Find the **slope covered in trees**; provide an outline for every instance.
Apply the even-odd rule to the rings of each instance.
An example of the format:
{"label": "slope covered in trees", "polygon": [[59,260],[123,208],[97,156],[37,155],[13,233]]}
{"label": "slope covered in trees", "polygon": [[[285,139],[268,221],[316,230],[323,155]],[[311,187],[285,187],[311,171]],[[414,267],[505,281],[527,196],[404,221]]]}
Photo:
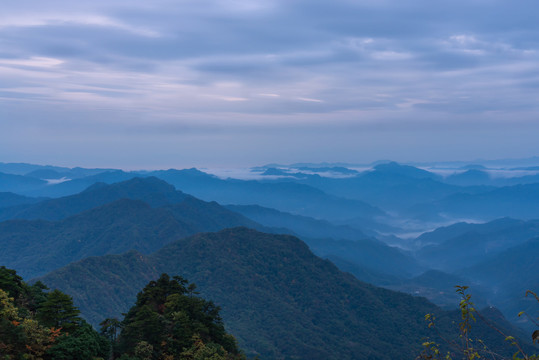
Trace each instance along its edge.
{"label": "slope covered in trees", "polygon": [[[36,277],[74,261],[90,256],[122,253],[132,249],[145,253],[150,253],[175,240],[202,231],[216,231],[227,227],[240,226],[260,227],[259,225],[215,203],[208,203],[177,191],[169,185],[155,178],[134,179],[127,182],[111,185],[98,185],[78,195],[47,201],[38,207],[43,214],[69,213],[108,201],[113,201],[59,221],[27,220],[13,220],[0,222],[0,241],[2,248],[0,255],[0,263],[16,269],[26,277]],[[141,200],[122,199],[121,197],[137,197],[149,201],[158,207],[152,207]]]}
{"label": "slope covered in trees", "polygon": [[[222,360],[245,359],[238,349],[235,338],[227,333],[219,313],[220,309],[212,302],[197,296],[196,286],[179,276],[170,277],[166,274],[162,274],[157,280],[149,282],[142,291],[138,293],[136,302],[127,313],[124,319],[120,324],[113,319],[108,319],[101,323],[104,334],[109,334],[114,345],[114,354],[116,358],[122,353],[121,359],[140,359],[142,354],[147,359],[201,359]],[[115,339],[114,328],[118,325],[122,326],[119,336]]]}
{"label": "slope covered in trees", "polygon": [[[116,316],[119,311],[105,311],[119,306],[107,295],[120,291],[133,302],[138,288],[145,282],[144,277],[154,277],[163,272],[192,279],[204,297],[213,300],[222,306],[222,316],[230,331],[249,355],[259,354],[266,359],[293,358],[336,359],[374,358],[379,359],[411,359],[419,352],[420,344],[411,343],[411,339],[420,339],[429,334],[424,322],[424,314],[431,312],[443,313],[440,309],[424,299],[382,289],[360,282],[352,276],[341,272],[331,263],[314,256],[303,242],[291,236],[266,234],[243,228],[236,228],[214,233],[200,234],[174,242],[148,257],[133,253],[87,259],[58,270],[41,279],[73,294],[83,313],[96,321],[101,308],[101,316]],[[448,317],[440,326],[447,328],[452,320]]]}
{"label": "slope covered in trees", "polygon": [[127,313],[124,321],[108,318],[100,323],[101,334],[97,333],[86,321],[82,319],[70,296],[58,290],[47,291],[47,287],[40,282],[28,286],[15,271],[1,266],[0,271],[0,358],[7,360],[24,359],[49,360],[91,360],[120,358],[124,360],[157,359],[192,359],[235,360],[246,359],[239,349],[233,336],[227,333],[219,313],[220,309],[212,302],[197,296],[196,286],[177,276],[172,278],[163,273],[156,281],[151,281],[138,293],[136,302]]}
{"label": "slope covered in trees", "polygon": [[39,282],[29,286],[15,271],[1,266],[0,271],[0,356],[4,359],[38,359],[49,360],[72,359],[91,360],[99,357],[104,358],[108,356],[110,346],[108,341],[97,333],[88,323],[79,317],[79,311],[73,304],[72,298],[68,295],[57,290],[47,292],[46,286]]}

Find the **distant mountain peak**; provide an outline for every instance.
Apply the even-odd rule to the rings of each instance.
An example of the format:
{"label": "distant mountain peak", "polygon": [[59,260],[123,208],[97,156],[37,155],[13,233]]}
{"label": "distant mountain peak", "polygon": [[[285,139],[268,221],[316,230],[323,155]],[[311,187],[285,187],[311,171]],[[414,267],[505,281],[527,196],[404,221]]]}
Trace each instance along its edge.
{"label": "distant mountain peak", "polygon": [[417,168],[413,166],[407,165],[403,165],[393,161],[392,162],[380,164],[376,165],[373,169],[373,172],[391,174],[400,175],[409,177],[414,178],[438,178],[438,175],[422,169]]}
{"label": "distant mountain peak", "polygon": [[131,191],[142,191],[146,193],[171,193],[177,191],[174,186],[170,184],[165,181],[153,176],[147,177],[135,177],[131,179],[124,181],[103,186],[100,186],[95,189],[97,189],[105,187],[111,189],[123,189]]}
{"label": "distant mountain peak", "polygon": [[215,176],[202,171],[194,167],[192,168],[179,170],[177,169],[169,169],[162,172],[172,174],[177,173],[181,173],[187,175],[193,176],[208,177],[215,177]]}

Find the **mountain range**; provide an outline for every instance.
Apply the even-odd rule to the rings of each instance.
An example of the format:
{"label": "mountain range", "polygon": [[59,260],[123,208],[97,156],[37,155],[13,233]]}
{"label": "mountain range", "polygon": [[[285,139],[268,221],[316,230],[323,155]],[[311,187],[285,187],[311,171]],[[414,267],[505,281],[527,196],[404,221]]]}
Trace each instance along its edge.
{"label": "mountain range", "polygon": [[[425,298],[447,309],[455,308],[459,300],[453,285],[470,285],[477,305],[497,306],[514,324],[533,331],[529,318],[515,316],[522,309],[533,317],[536,303],[524,293],[537,287],[539,222],[536,201],[537,184],[499,185],[482,167],[463,168],[464,172],[446,177],[423,169],[392,163],[381,163],[366,171],[330,166],[284,168],[277,166],[258,169],[260,180],[223,179],[195,169],[127,172],[118,170],[49,167],[0,163],[0,171],[13,171],[0,176],[0,212],[0,264],[15,269],[25,277],[42,280],[71,294],[86,316],[95,326],[106,316],[118,316],[132,305],[137,290],[164,272],[183,276],[198,284],[200,293],[222,305],[225,322],[249,354],[270,358],[353,358],[359,353],[371,358],[408,358],[421,350],[404,339],[427,336],[421,316],[428,312],[441,313],[443,330],[448,330],[457,315],[443,311]],[[491,309],[486,311],[503,324],[502,314]],[[419,236],[406,235],[427,228],[436,228]],[[394,340],[386,329],[396,329]],[[441,221],[453,224],[438,227]]]}
{"label": "mountain range", "polygon": [[[415,357],[421,346],[410,341],[431,335],[423,320],[426,312],[440,313],[439,331],[448,331],[453,317],[422,298],[379,288],[359,281],[352,276],[341,272],[330,262],[314,256],[303,242],[291,236],[267,234],[244,228],[233,228],[214,233],[205,233],[178,240],[148,256],[133,252],[89,258],[69,265],[39,279],[72,295],[85,316],[95,323],[103,316],[118,316],[134,298],[142,283],[162,272],[185,277],[196,283],[201,294],[222,306],[222,315],[229,332],[235,335],[248,355],[257,355],[269,359],[291,358],[336,359],[374,358],[379,359],[409,359]],[[479,332],[489,333],[488,328],[479,327]]]}

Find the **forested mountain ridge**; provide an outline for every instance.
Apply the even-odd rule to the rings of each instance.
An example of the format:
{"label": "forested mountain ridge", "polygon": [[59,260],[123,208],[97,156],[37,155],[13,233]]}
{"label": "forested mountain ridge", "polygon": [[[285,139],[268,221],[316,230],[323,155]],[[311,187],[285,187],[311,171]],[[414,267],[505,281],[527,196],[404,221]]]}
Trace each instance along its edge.
{"label": "forested mountain ridge", "polygon": [[178,276],[170,277],[166,274],[161,274],[158,279],[150,281],[140,292],[123,320],[109,318],[102,321],[99,326],[100,334],[79,316],[80,312],[73,304],[72,297],[56,289],[51,291],[41,281],[29,286],[14,270],[0,266],[0,358],[7,360],[29,359],[44,360],[78,360],[119,359],[125,360],[156,359],[185,359],[241,360],[246,358],[238,348],[235,338],[226,332],[217,305],[196,295],[196,286]]}
{"label": "forested mountain ridge", "polygon": [[95,183],[81,192],[77,194],[43,201],[36,204],[32,204],[21,207],[0,209],[0,220],[17,219],[29,219],[60,220],[87,210],[124,198],[144,201],[153,206],[158,206],[173,203],[181,202],[189,196],[177,190],[171,185],[163,181],[153,177],[135,178],[121,182],[111,184],[99,183]]}
{"label": "forested mountain ridge", "polygon": [[[60,194],[91,185],[78,194],[52,199],[29,198],[10,193],[0,197],[0,218],[11,219],[0,223],[0,260],[25,276],[38,276],[74,261],[63,275],[70,283],[85,279],[76,293],[88,303],[84,311],[95,324],[107,314],[119,314],[127,309],[134,296],[134,284],[139,287],[171,269],[182,275],[190,270],[173,263],[178,259],[190,266],[201,266],[203,274],[221,275],[211,267],[221,262],[218,257],[208,264],[203,259],[196,263],[171,250],[166,245],[199,232],[218,231],[228,227],[245,226],[273,233],[278,232],[300,236],[315,254],[329,258],[340,267],[369,282],[418,295],[423,295],[449,308],[455,299],[452,288],[454,282],[480,286],[481,297],[475,296],[479,303],[498,306],[509,319],[521,309],[531,310],[527,302],[521,302],[523,288],[534,284],[537,250],[529,239],[539,234],[536,220],[501,219],[484,224],[460,223],[415,237],[415,223],[433,229],[438,223],[422,224],[421,215],[415,219],[401,218],[400,210],[387,214],[360,201],[345,199],[348,183],[351,197],[356,191],[387,202],[392,209],[405,209],[424,196],[429,207],[445,201],[443,196],[479,198],[495,191],[491,186],[466,187],[447,184],[446,179],[424,170],[392,163],[366,171],[342,171],[334,178],[298,172],[292,179],[286,170],[275,168],[266,180],[250,181],[219,178],[195,169],[146,172],[100,171],[60,183],[48,180],[39,184],[51,194]],[[279,354],[282,343],[274,342],[271,328],[259,339],[253,339],[250,327],[245,338],[261,346],[261,352],[251,347],[252,353]],[[317,349],[315,345],[304,343],[303,337],[316,338],[307,319],[288,335],[307,349]],[[232,261],[221,266],[234,268],[242,260],[224,249],[216,250],[213,241],[196,243]],[[35,169],[17,179],[23,181],[47,176],[62,181],[60,170]],[[500,255],[494,261],[512,267],[511,277],[500,276],[496,278],[488,276],[494,255]],[[511,193],[514,188],[496,188],[497,194],[505,194],[506,200],[495,198],[490,202],[493,212],[503,212]],[[242,205],[231,205],[227,209],[214,202],[205,202],[185,193],[186,189],[197,191],[210,201],[216,195],[222,202]],[[298,309],[287,303],[293,296],[284,293],[285,299],[262,292],[295,315]],[[436,211],[427,214],[447,224],[462,212],[453,212],[448,219]],[[85,294],[95,294],[111,300],[103,313],[99,307],[104,306]],[[283,255],[253,248],[252,252],[262,259],[260,265],[268,261],[263,257]],[[233,276],[240,282],[257,271],[242,263],[247,269]],[[534,194],[528,200],[524,195],[513,199],[516,210],[525,202],[533,203]],[[288,333],[281,321],[275,320],[276,333]],[[157,259],[158,252],[163,246],[171,252]],[[260,311],[255,308],[250,315],[236,321],[247,321]],[[430,268],[444,269],[446,273],[431,271],[420,274]],[[271,264],[271,271],[280,272],[279,264]],[[219,294],[226,292],[215,285],[211,289]],[[180,191],[158,177],[173,181]],[[344,196],[332,195],[331,185]],[[190,248],[195,260],[201,254]],[[512,252],[512,246],[527,245]],[[249,219],[229,209],[234,209],[246,215]],[[386,244],[394,244],[404,247],[399,249]],[[264,285],[271,289],[272,279]],[[344,345],[331,339],[336,347]],[[238,285],[225,291],[234,292]],[[512,260],[508,263],[504,262],[504,256]],[[105,278],[111,285],[103,284]]]}
{"label": "forested mountain ridge", "polygon": [[[70,213],[101,203],[105,204],[57,221],[33,220],[12,220],[0,222],[0,242],[3,248],[0,254],[0,263],[16,269],[25,277],[39,276],[69,263],[90,256],[122,253],[132,249],[145,253],[154,252],[166,244],[183,237],[205,231],[217,231],[228,227],[241,226],[263,228],[254,222],[215,203],[208,203],[177,191],[171,186],[156,178],[144,178],[111,185],[97,184],[81,194],[64,198],[49,200],[37,205],[38,213],[54,215]],[[124,198],[129,197],[144,199],[158,207],[152,207],[143,201]]]}
{"label": "forested mountain ridge", "polygon": [[356,216],[371,218],[382,217],[386,215],[384,211],[363,201],[340,197],[329,194],[317,188],[305,184],[290,182],[265,182],[250,180],[221,179],[215,176],[207,174],[196,169],[175,170],[171,169],[164,171],[156,171],[149,174],[164,180],[182,190],[207,201],[213,200],[222,204],[249,205],[255,204],[295,214],[330,220]]}
{"label": "forested mountain ridge", "polygon": [[[95,323],[98,315],[113,316],[126,309],[117,301],[132,301],[140,284],[153,275],[163,272],[173,275],[179,274],[193,280],[204,297],[222,305],[222,315],[229,331],[236,336],[247,354],[258,354],[267,359],[287,358],[334,359],[374,358],[381,359],[411,359],[420,348],[409,341],[431,335],[423,322],[426,312],[444,312],[424,299],[379,288],[360,282],[352,276],[341,272],[332,264],[314,256],[303,242],[291,236],[271,235],[244,228],[235,228],[213,233],[200,234],[179,240],[148,256],[133,253],[90,258],[70,265],[45,276],[41,280],[73,294],[75,301]],[[108,294],[118,292],[124,295],[110,300]],[[106,309],[104,314],[97,309]]]}

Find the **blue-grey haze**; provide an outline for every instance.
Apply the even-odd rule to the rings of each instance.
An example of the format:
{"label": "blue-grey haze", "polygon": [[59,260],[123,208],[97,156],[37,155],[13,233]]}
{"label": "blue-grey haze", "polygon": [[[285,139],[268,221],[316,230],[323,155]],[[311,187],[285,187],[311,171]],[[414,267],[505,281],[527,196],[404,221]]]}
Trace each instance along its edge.
{"label": "blue-grey haze", "polygon": [[329,161],[366,162],[382,158],[423,161],[486,158],[526,157],[538,154],[539,58],[539,5],[536,1],[464,0],[449,1],[347,0],[268,0],[126,1],[122,0],[82,2],[24,0],[2,2],[0,16],[0,161],[10,161],[133,168],[252,165],[270,162]]}

